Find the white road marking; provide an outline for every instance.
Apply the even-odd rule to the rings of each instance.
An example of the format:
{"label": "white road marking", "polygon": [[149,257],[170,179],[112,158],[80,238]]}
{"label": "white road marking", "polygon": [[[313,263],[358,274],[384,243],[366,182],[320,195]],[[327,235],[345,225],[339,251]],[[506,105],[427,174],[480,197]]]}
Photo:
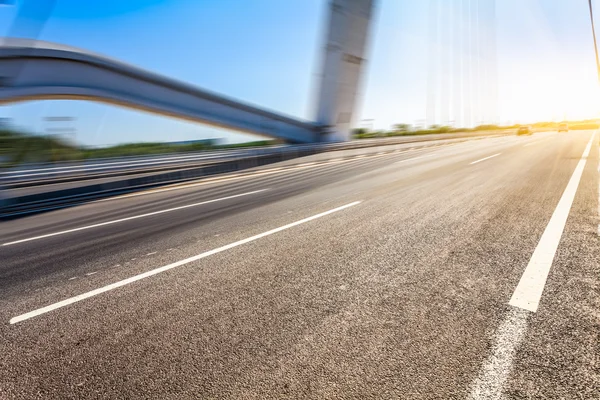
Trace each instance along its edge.
{"label": "white road marking", "polygon": [[491,354],[482,367],[478,376],[471,387],[469,398],[473,400],[505,399],[504,386],[512,370],[514,357],[527,332],[529,316],[537,309],[553,259],[571,208],[583,170],[595,135],[595,131],[588,143],[576,168],[550,220],[510,301],[509,310],[494,336],[494,344]]}
{"label": "white road marking", "polygon": [[[420,156],[401,160],[393,163],[393,164],[397,164],[415,160],[433,156],[440,155],[445,149],[440,150],[442,151],[437,151],[427,154]],[[429,146],[420,150],[424,152],[438,146]],[[479,145],[479,143],[468,143],[468,147],[472,147],[475,145]],[[439,147],[445,147],[448,145],[439,145]],[[457,144],[466,144],[463,142],[459,143]]]}
{"label": "white road marking", "polygon": [[[114,196],[109,198],[96,200],[95,202],[101,202],[112,201],[132,197],[148,195],[168,191],[185,189],[200,186],[223,183],[231,181],[241,180],[255,178],[273,174],[292,172],[299,170],[312,168],[353,161],[352,157],[348,159],[342,158],[336,158],[323,162],[315,162],[314,164],[306,163],[311,165],[295,165],[288,167],[283,167],[257,171],[233,174],[225,176],[219,176],[204,178],[200,177],[189,183],[176,183],[156,189],[149,189],[141,192],[125,194],[118,196]],[[383,154],[379,156],[395,155],[394,151],[383,152]],[[435,146],[428,146],[417,149],[425,151]],[[400,151],[403,153],[412,152],[413,148]],[[443,146],[449,146],[456,143],[448,143]]]}
{"label": "white road marking", "polygon": [[90,276],[95,274],[98,272],[96,271],[88,273],[84,274],[87,276]]}
{"label": "white road marking", "polygon": [[523,147],[526,147],[534,145],[539,144],[551,138],[552,137],[545,137],[547,138],[543,138],[524,145]]}
{"label": "white road marking", "polygon": [[150,189],[142,192],[126,194],[105,199],[98,200],[95,202],[104,202],[159,193],[168,191],[179,190],[200,186],[223,183],[240,180],[262,177],[268,175],[298,171],[298,170],[315,168],[343,162],[353,161],[353,159],[336,158],[323,162],[306,163],[289,167],[281,167],[247,173],[241,173],[224,176],[211,177],[207,178],[200,177],[191,183],[176,183],[172,185],[156,189]]}
{"label": "white road marking", "polygon": [[158,252],[150,252],[152,253],[147,253],[146,256],[150,256],[155,254]]}
{"label": "white road marking", "polygon": [[78,277],[74,276],[76,277],[72,277],[68,279],[70,281],[75,279]]}
{"label": "white road marking", "polygon": [[[434,152],[416,157],[409,158],[398,161],[392,164],[397,164],[419,159],[433,156],[442,154],[446,149],[439,149],[441,150],[436,149]],[[463,145],[462,149],[467,148],[478,146],[482,143],[477,142],[476,144],[473,140],[469,141],[457,143],[456,144]],[[452,145],[453,143],[448,144],[444,144],[436,146],[426,146],[428,147],[417,149],[421,152],[414,152],[417,154],[431,150],[436,147],[446,147]],[[497,153],[500,154],[502,153]]]}
{"label": "white road marking", "polygon": [[161,267],[128,278],[108,285],[61,301],[23,314],[10,319],[10,324],[21,322],[83,300],[115,289],[129,284],[161,273],[175,268],[207,257],[239,246],[288,229],[317,219],[348,208],[352,207],[361,203],[361,201],[357,201],[308,217],[297,221],[229,244]]}
{"label": "white road marking", "polygon": [[[393,163],[393,164],[397,164],[415,160],[433,156],[438,155],[443,152],[443,150],[441,151],[435,151],[431,153],[419,156],[401,160]],[[422,150],[422,152],[426,152],[426,151],[439,146],[429,146],[419,150]],[[479,143],[469,143],[470,146],[476,145]],[[439,145],[440,147],[444,146],[444,147],[448,145]],[[458,144],[464,144],[464,142],[462,142]],[[418,154],[421,152],[417,153]]]}
{"label": "white road marking", "polygon": [[7,246],[21,243],[50,237],[75,232],[90,229],[122,222],[146,217],[170,212],[188,208],[231,199],[254,194],[269,190],[270,189],[262,189],[258,190],[235,195],[214,199],[182,206],[148,213],[119,219],[95,224],[71,229],[52,233],[28,238],[5,243],[1,246]]}
{"label": "white road marking", "polygon": [[470,165],[476,164],[483,161],[490,159],[499,155],[503,153],[499,153],[492,155],[472,162],[471,161]]}
{"label": "white road marking", "polygon": [[438,154],[438,152],[434,153],[433,153],[411,158],[401,160],[394,163],[394,164],[398,164],[401,163],[415,160],[428,157],[433,156]]}
{"label": "white road marking", "polygon": [[524,338],[527,331],[527,317],[531,314],[523,309],[511,308],[495,334],[493,348],[491,354],[482,367],[478,376],[473,383],[471,389],[470,394],[468,398],[472,400],[504,399],[503,391],[505,383],[510,374],[513,364],[513,360],[517,350]]}
{"label": "white road marking", "polygon": [[594,131],[574,171],[534,252],[510,300],[509,304],[532,312],[536,312],[558,246],[584,169],[592,144],[595,135]]}

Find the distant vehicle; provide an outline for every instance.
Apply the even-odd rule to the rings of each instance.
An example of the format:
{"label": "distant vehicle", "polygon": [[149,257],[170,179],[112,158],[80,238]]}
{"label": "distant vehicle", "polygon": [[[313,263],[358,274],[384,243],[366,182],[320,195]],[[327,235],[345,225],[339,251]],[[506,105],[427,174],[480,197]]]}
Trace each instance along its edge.
{"label": "distant vehicle", "polygon": [[520,126],[517,131],[517,135],[532,135],[532,130],[530,126]]}
{"label": "distant vehicle", "polygon": [[558,132],[568,132],[569,130],[568,124],[564,123],[560,123],[558,127]]}

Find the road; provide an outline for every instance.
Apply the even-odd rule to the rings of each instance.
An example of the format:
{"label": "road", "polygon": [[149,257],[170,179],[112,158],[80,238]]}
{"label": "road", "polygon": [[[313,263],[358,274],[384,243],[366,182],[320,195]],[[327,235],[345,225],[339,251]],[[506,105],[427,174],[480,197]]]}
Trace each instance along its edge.
{"label": "road", "polygon": [[598,134],[589,130],[566,133],[539,133],[529,137],[496,137],[429,148],[378,153],[313,164],[309,156],[301,165],[278,169],[273,165],[251,176],[233,176],[167,187],[4,222],[0,226],[0,399],[67,398],[275,398],[345,398],[459,399],[526,398],[597,399],[600,392],[600,245],[598,226]]}
{"label": "road", "polygon": [[[376,139],[356,141],[348,143],[314,144],[315,155],[310,150],[303,156],[299,149],[306,149],[313,145],[299,145],[289,146],[284,149],[270,148],[265,148],[253,154],[248,152],[243,155],[228,157],[223,156],[218,162],[224,163],[221,167],[217,165],[213,173],[218,176],[224,173],[218,169],[236,168],[232,165],[227,165],[226,161],[242,160],[240,170],[252,172],[257,168],[259,155],[272,156],[270,160],[262,159],[261,164],[278,162],[282,165],[299,164],[306,163],[305,159],[308,154],[312,154],[310,161],[315,162],[321,162],[336,158],[373,153],[392,150],[404,150],[443,145],[475,139],[466,137],[457,137],[444,139],[440,138],[447,135],[432,135],[438,139],[424,139],[420,141],[412,137],[400,137],[388,144],[385,139]],[[94,188],[101,191],[107,189],[111,183],[120,183],[119,190],[140,190],[131,187],[129,181],[141,178],[150,178],[151,186],[160,181],[162,185],[181,181],[195,179],[186,175],[186,171],[194,173],[194,168],[201,168],[215,162],[203,162],[196,160],[185,166],[176,167],[171,165],[167,171],[141,172],[137,173],[122,171],[113,176],[84,178],[63,182],[59,180],[55,182],[41,185],[26,185],[16,188],[5,185],[4,198],[17,198],[41,194],[45,201],[65,196],[63,191],[75,189]],[[95,190],[89,190],[88,194],[92,195]],[[183,172],[178,179],[177,172]],[[160,165],[152,168],[162,168]],[[196,179],[202,176],[200,172]],[[287,162],[280,162],[283,158]],[[335,151],[329,150],[331,148],[335,148]]]}
{"label": "road", "polygon": [[[335,150],[395,144],[447,140],[454,140],[461,138],[492,136],[507,133],[507,131],[493,131],[460,132],[448,134],[437,134],[364,139],[341,143],[322,143],[295,145],[272,145],[259,147],[239,148],[169,154],[119,157],[43,164],[24,164],[0,172],[0,184],[9,189],[26,188],[38,186],[73,187],[72,182],[88,181],[93,182],[109,182],[124,176],[143,175],[154,172],[184,169],[206,164],[244,158],[283,153],[293,154],[302,150],[311,149],[319,151]],[[40,190],[53,190],[49,188]]]}

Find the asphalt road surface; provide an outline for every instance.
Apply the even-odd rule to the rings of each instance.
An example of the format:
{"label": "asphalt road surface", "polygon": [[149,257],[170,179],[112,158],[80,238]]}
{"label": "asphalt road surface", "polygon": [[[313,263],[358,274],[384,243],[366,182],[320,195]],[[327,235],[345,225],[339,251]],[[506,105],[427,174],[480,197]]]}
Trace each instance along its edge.
{"label": "asphalt road surface", "polygon": [[[52,182],[41,185],[24,186],[16,188],[10,188],[3,190],[6,198],[25,196],[46,193],[68,189],[72,189],[97,184],[103,184],[137,178],[159,175],[166,172],[176,172],[180,170],[187,170],[209,164],[209,161],[213,162],[218,161],[224,162],[228,159],[232,160],[237,158],[250,160],[255,156],[261,154],[265,155],[269,154],[274,155],[281,151],[281,147],[267,148],[256,150],[256,155],[249,151],[236,157],[235,153],[223,152],[224,156],[219,160],[196,160],[190,162],[185,166],[177,166],[171,165],[166,171],[142,172],[134,173],[130,171],[125,175],[121,172],[114,176],[103,177],[101,175],[88,179],[83,178],[67,182]],[[344,157],[349,154],[364,154],[378,152],[380,148],[405,150],[413,148],[436,146],[461,141],[472,140],[472,138],[461,137],[446,139],[439,138],[443,135],[432,135],[438,138],[437,140],[424,140],[420,142],[414,142],[415,137],[398,137],[398,139],[405,139],[406,143],[399,141],[393,144],[374,146],[377,140],[385,143],[386,139],[369,139],[350,143],[355,145],[366,144],[369,148],[352,148],[344,150],[327,151],[313,155],[310,159],[317,162],[334,158]],[[293,151],[302,146],[289,146],[285,151],[290,152],[290,159],[284,164],[300,164],[306,162],[302,156],[297,158]],[[318,144],[328,146],[340,146],[344,143],[332,143],[330,144]],[[154,165],[153,168],[163,168],[159,165]]]}
{"label": "asphalt road surface", "polygon": [[589,130],[474,140],[426,149],[385,152],[315,163],[308,157],[303,164],[278,169],[276,165],[250,176],[232,176],[158,189],[0,223],[0,399],[268,398],[535,399],[600,399],[600,275],[598,134]]}
{"label": "asphalt road surface", "polygon": [[60,178],[81,176],[88,179],[93,176],[102,178],[103,174],[138,170],[163,168],[167,169],[197,165],[205,162],[276,153],[282,151],[290,151],[309,147],[340,148],[361,147],[370,145],[408,143],[436,140],[453,139],[459,137],[471,137],[502,134],[506,134],[507,130],[491,131],[457,132],[449,134],[431,134],[424,136],[401,136],[384,138],[362,139],[344,143],[330,143],[291,145],[271,145],[256,147],[223,149],[210,151],[187,152],[181,153],[101,158],[66,162],[31,164],[25,164],[0,172],[0,183],[9,183],[42,181],[47,179],[51,185],[54,179]]}

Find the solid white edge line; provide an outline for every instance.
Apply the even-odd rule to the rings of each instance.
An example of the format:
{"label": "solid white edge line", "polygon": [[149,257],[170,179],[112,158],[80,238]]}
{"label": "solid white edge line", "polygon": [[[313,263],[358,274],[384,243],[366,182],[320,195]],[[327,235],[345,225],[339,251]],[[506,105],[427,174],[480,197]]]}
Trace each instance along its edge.
{"label": "solid white edge line", "polygon": [[503,153],[498,153],[493,155],[474,161],[469,164],[471,165],[487,160],[497,156]]}
{"label": "solid white edge line", "polygon": [[163,210],[133,216],[119,219],[71,229],[37,236],[5,243],[1,246],[7,246],[55,236],[75,232],[113,224],[122,222],[146,217],[170,212],[198,206],[231,199],[263,192],[270,189],[261,189],[253,191],[235,195],[219,198],[186,205]]}
{"label": "solid white edge line", "polygon": [[[536,309],[526,308],[510,303],[509,309],[502,322],[494,335],[492,352],[483,365],[477,377],[473,382],[468,399],[474,400],[495,399],[505,399],[504,390],[505,384],[513,368],[513,361],[517,350],[526,336],[528,325],[528,318],[538,308],[536,303]],[[577,168],[587,158],[596,132],[594,132],[579,162]],[[560,205],[567,191],[566,188],[558,204]],[[567,188],[571,183],[576,172],[574,172]],[[558,242],[563,231],[557,238],[552,238]],[[547,278],[543,278],[542,290]]]}
{"label": "solid white edge line", "polygon": [[492,351],[490,355],[483,364],[477,377],[472,383],[468,399],[473,400],[503,399],[504,386],[513,368],[513,361],[517,350],[525,337],[527,331],[529,311],[511,307],[494,335]]}
{"label": "solid white edge line", "polygon": [[163,266],[105,286],[61,301],[23,314],[10,319],[9,323],[14,324],[66,306],[129,284],[161,273],[175,268],[201,259],[233,248],[259,239],[331,214],[359,204],[362,201],[357,201],[332,209],[271,230],[229,244],[168,265]]}
{"label": "solid white edge line", "polygon": [[595,136],[594,132],[587,145],[549,221],[511,298],[509,304],[532,312],[536,312],[543,292],[548,275],[573,203],[584,168]]}

